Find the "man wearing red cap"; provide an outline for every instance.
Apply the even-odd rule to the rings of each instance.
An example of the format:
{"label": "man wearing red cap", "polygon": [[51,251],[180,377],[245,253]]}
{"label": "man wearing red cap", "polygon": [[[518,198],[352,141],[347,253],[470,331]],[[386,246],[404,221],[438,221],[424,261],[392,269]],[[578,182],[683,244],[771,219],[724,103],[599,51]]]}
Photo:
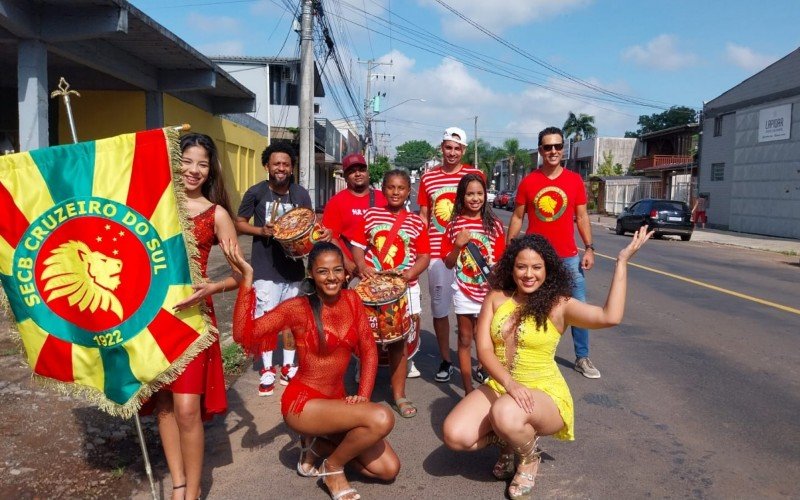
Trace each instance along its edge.
{"label": "man wearing red cap", "polygon": [[352,276],[357,271],[350,249],[352,240],[359,226],[364,211],[368,208],[376,206],[381,207],[386,206],[386,200],[382,192],[371,188],[369,182],[368,166],[363,155],[359,153],[352,153],[342,160],[343,175],[346,182],[346,189],[340,191],[327,202],[324,209],[322,224],[331,231],[331,241],[336,244],[342,249],[345,259],[345,266],[348,274]]}

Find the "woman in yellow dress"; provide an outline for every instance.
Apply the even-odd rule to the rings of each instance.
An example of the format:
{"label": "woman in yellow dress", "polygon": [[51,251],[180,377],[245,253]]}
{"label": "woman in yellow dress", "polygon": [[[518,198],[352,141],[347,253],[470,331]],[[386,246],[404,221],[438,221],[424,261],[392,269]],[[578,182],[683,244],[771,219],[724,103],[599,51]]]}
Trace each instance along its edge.
{"label": "woman in yellow dress", "polygon": [[[444,442],[451,450],[472,451],[498,443],[505,448],[492,472],[499,480],[514,477],[508,489],[509,498],[516,499],[530,497],[540,459],[536,444],[538,437],[550,435],[562,440],[573,440],[573,402],[568,387],[554,360],[555,351],[562,334],[569,325],[598,329],[618,325],[622,320],[626,295],[627,263],[652,234],[641,228],[633,237],[629,245],[620,251],[606,302],[602,308],[571,299],[570,275],[545,237],[533,234],[512,240],[489,280],[493,290],[485,298],[477,323],[476,336],[478,359],[490,375],[490,381],[469,394],[453,409],[444,422]],[[515,454],[519,464],[515,470]]]}

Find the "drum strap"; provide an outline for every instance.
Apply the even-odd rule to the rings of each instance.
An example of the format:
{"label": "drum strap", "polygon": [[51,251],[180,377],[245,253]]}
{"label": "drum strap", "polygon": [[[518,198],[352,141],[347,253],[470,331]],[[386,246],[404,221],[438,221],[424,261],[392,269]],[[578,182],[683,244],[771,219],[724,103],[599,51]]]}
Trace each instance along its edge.
{"label": "drum strap", "polygon": [[378,257],[379,263],[382,263],[384,259],[397,237],[399,230],[409,213],[405,210],[401,210],[398,214],[387,236],[383,246],[378,253]]}

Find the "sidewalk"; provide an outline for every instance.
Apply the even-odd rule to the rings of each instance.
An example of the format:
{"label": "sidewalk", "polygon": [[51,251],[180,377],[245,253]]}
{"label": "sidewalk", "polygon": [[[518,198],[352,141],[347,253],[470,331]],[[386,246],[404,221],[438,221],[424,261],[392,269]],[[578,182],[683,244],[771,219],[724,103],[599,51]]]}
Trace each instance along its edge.
{"label": "sidewalk", "polygon": [[[696,227],[692,235],[691,241],[704,242],[779,253],[796,256],[800,256],[800,240],[789,239],[714,229],[703,229]],[[591,224],[602,226],[611,230],[615,229],[616,217],[597,214],[590,214]]]}

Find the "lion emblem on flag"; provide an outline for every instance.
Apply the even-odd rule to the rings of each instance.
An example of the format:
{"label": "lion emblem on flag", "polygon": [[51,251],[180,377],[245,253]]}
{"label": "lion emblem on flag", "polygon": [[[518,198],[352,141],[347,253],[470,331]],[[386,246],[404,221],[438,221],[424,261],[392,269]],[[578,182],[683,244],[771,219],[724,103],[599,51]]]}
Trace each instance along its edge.
{"label": "lion emblem on flag", "polygon": [[56,248],[44,262],[45,267],[40,278],[46,282],[44,288],[46,292],[52,291],[48,297],[47,302],[66,296],[70,306],[77,306],[81,312],[88,308],[93,313],[99,308],[105,311],[111,311],[122,320],[123,314],[122,305],[113,292],[121,283],[119,275],[122,269],[122,261],[91,249],[81,241],[70,240]]}

